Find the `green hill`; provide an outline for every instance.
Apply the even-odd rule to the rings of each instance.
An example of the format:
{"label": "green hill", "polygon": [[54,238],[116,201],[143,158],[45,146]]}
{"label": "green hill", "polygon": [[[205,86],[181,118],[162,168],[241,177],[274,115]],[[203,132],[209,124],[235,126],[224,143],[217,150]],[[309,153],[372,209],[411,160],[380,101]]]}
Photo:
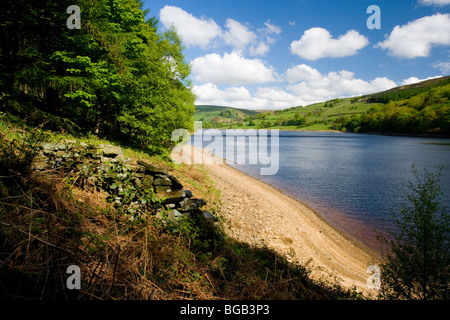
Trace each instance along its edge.
{"label": "green hill", "polygon": [[[339,99],[339,98],[306,106],[299,106],[281,110],[256,112],[256,114],[248,114],[243,120],[234,118],[225,121],[216,115],[233,108],[209,107],[214,111],[215,121],[210,122],[212,126],[220,128],[266,128],[288,130],[336,130],[358,132],[369,132],[415,134],[450,134],[450,76],[449,76],[395,88],[381,92],[363,96]],[[203,118],[207,122],[213,118],[208,118],[206,113],[196,109],[195,119]],[[242,114],[250,110],[240,110]]]}
{"label": "green hill", "polygon": [[195,106],[195,110],[194,119],[197,121],[204,121],[204,127],[217,127],[224,126],[232,124],[238,125],[242,125],[244,120],[249,116],[253,116],[258,114],[259,112],[253,110],[233,108],[233,107],[220,106],[210,105],[199,105]]}

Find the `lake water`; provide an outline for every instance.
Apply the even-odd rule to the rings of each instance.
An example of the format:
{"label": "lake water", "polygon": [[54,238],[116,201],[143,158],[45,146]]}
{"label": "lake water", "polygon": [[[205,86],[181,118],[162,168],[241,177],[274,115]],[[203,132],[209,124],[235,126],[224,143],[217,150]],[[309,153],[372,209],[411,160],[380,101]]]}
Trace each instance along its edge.
{"label": "lake water", "polygon": [[[279,169],[275,175],[261,175],[260,171],[261,165],[234,164],[230,165],[249,175],[273,186],[288,195],[306,204],[313,209],[325,220],[341,231],[371,247],[376,249],[378,245],[375,229],[380,232],[394,230],[391,217],[393,212],[397,212],[406,198],[403,190],[413,178],[411,167],[414,162],[420,173],[425,168],[436,173],[442,165],[441,187],[444,194],[443,203],[450,209],[450,139],[376,135],[329,132],[311,132],[279,131]],[[247,152],[251,151],[246,140]],[[210,142],[203,142],[203,147],[207,146]],[[227,158],[235,162],[237,158],[232,159]]]}

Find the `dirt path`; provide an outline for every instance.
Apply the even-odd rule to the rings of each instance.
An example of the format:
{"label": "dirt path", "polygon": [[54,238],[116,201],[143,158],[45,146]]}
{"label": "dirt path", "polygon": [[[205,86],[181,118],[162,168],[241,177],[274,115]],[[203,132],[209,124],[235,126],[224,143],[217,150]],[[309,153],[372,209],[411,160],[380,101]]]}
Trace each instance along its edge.
{"label": "dirt path", "polygon": [[[221,191],[222,203],[221,209],[217,214],[225,219],[225,228],[227,233],[237,239],[258,246],[265,244],[269,247],[286,256],[290,261],[306,265],[311,268],[313,278],[331,281],[338,281],[342,285],[350,288],[356,286],[358,290],[368,294],[374,294],[374,291],[367,288],[367,279],[369,275],[366,271],[368,266],[376,263],[376,258],[366,250],[344,236],[328,224],[313,211],[305,205],[282,193],[271,186],[249,176],[225,164],[212,164],[211,154],[203,154],[206,165],[210,170],[210,175],[215,182],[217,188]],[[201,148],[195,151],[200,152]]]}

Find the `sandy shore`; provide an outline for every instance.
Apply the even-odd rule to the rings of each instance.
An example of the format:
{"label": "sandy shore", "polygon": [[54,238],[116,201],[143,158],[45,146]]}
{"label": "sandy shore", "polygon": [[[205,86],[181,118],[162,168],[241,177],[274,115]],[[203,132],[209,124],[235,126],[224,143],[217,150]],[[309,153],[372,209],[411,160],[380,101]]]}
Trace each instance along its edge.
{"label": "sandy shore", "polygon": [[[269,185],[247,175],[225,164],[217,158],[203,151],[203,159],[205,166],[209,168],[211,178],[215,181],[217,188],[221,191],[222,205],[217,215],[223,217],[225,221],[225,230],[232,237],[256,246],[266,245],[285,256],[291,261],[309,267],[313,278],[329,281],[338,281],[341,285],[351,288],[355,285],[358,290],[370,295],[376,292],[367,288],[367,279],[369,275],[366,271],[369,265],[377,264],[377,257],[359,244],[351,240],[324,221],[312,210],[300,202],[286,195]],[[180,158],[186,163],[189,153],[184,152],[179,154]],[[203,150],[193,148],[197,154]]]}

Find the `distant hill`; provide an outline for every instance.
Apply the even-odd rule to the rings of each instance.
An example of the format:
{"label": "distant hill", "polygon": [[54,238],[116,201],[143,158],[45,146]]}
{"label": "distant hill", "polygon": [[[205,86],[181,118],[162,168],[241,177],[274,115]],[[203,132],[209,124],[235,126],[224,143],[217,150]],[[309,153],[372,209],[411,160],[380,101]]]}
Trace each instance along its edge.
{"label": "distant hill", "polygon": [[431,86],[438,85],[442,85],[444,81],[450,80],[450,76],[444,76],[446,77],[441,77],[427,80],[420,82],[402,86],[397,87],[381,92],[373,94],[368,95],[365,97],[371,97],[391,93],[408,90],[415,89],[425,89]]}
{"label": "distant hill", "polygon": [[195,120],[204,120],[208,126],[219,128],[266,128],[290,130],[339,130],[357,132],[382,132],[416,134],[448,134],[450,129],[450,75],[417,83],[394,88],[385,91],[357,97],[335,99],[306,106],[300,106],[274,111],[258,111],[216,106],[196,106]]}
{"label": "distant hill", "polygon": [[214,124],[213,126],[229,125],[233,123],[238,124],[240,123],[249,116],[253,116],[258,114],[259,112],[252,110],[235,108],[231,107],[211,105],[199,105],[195,106],[195,110],[194,119],[197,121],[203,121],[207,127],[208,126]]}

